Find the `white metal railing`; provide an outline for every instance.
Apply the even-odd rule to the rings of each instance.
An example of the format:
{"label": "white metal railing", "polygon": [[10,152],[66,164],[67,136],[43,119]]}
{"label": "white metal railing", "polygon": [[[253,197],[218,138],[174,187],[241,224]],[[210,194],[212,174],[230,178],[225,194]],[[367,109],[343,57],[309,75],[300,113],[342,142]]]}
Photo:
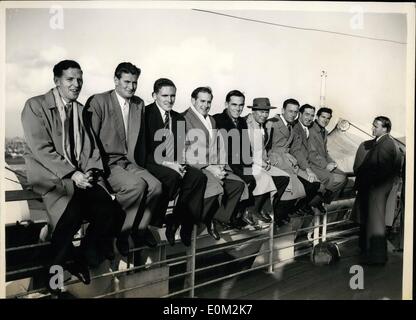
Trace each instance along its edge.
{"label": "white metal railing", "polygon": [[[352,234],[356,232],[358,228],[352,228],[345,230],[328,233],[327,231],[328,227],[340,225],[348,225],[349,221],[348,216],[351,209],[346,208],[330,211],[324,214],[315,214],[312,226],[301,228],[287,232],[276,232],[274,218],[270,224],[264,226],[259,230],[253,230],[252,235],[248,235],[246,239],[208,249],[203,249],[197,250],[198,241],[209,235],[203,235],[197,236],[197,228],[195,225],[192,234],[191,246],[187,248],[184,255],[172,258],[166,258],[151,263],[132,266],[128,262],[128,269],[111,271],[91,277],[91,281],[107,277],[117,278],[131,273],[149,269],[153,267],[164,266],[172,267],[182,264],[186,264],[186,271],[158,279],[151,279],[141,284],[122,289],[116,288],[114,291],[96,296],[93,298],[101,298],[114,296],[159,283],[184,277],[184,288],[167,294],[161,297],[171,297],[189,292],[189,297],[195,297],[195,289],[243,274],[253,271],[266,268],[268,272],[273,273],[275,264],[289,259],[293,259],[296,255],[284,260],[275,260],[275,253],[285,249],[298,247],[301,245],[316,245],[320,240],[324,241],[330,237]],[[254,243],[268,243],[268,249],[259,251],[255,253],[239,257],[232,260],[197,268],[196,263],[197,256],[198,257]],[[196,274],[237,262],[264,255],[268,257],[267,262],[251,268],[222,276],[200,283],[196,283]],[[306,240],[295,242],[289,245],[274,248],[276,240],[284,236],[292,235],[296,235],[300,232],[309,232],[313,232],[313,238],[310,240]],[[42,296],[49,296],[45,288],[40,288],[15,295],[14,298],[21,298],[36,293],[46,293]],[[24,269],[16,270],[5,273],[8,276],[15,274],[40,270],[45,267],[40,265]],[[344,219],[328,223],[328,215],[336,214],[343,213]],[[41,243],[36,245],[28,245],[20,247],[8,248],[8,252],[16,251],[22,248],[34,248],[46,245]],[[72,284],[80,283],[80,280],[70,280],[65,283],[66,287]],[[130,250],[133,253],[148,247],[138,247]],[[162,242],[158,246],[163,247],[168,245],[167,242]],[[304,216],[298,216],[303,223]]]}

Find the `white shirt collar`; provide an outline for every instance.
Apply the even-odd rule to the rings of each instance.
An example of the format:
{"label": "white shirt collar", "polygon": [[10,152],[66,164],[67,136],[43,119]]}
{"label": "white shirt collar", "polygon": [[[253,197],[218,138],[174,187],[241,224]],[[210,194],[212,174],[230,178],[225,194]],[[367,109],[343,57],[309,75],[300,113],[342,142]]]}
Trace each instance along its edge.
{"label": "white shirt collar", "polygon": [[207,129],[209,131],[210,135],[211,137],[212,135],[212,126],[211,121],[209,115],[206,116],[206,118],[196,110],[196,109],[192,104],[191,107],[190,107],[201,121]]}
{"label": "white shirt collar", "polygon": [[158,105],[157,101],[155,101],[155,103],[159,110],[162,117],[162,119],[164,119],[166,111]]}
{"label": "white shirt collar", "polygon": [[376,138],[377,143],[383,136],[384,136],[388,134],[389,133],[384,133],[384,134]]}
{"label": "white shirt collar", "polygon": [[125,103],[126,101],[128,106],[130,105],[130,100],[125,99],[118,94],[116,90],[115,91],[116,95],[121,108],[123,109],[123,107]]}
{"label": "white shirt collar", "polygon": [[281,114],[279,115],[286,127],[288,126],[288,123],[282,115]]}
{"label": "white shirt collar", "polygon": [[301,121],[298,121],[299,123],[302,127],[305,132],[306,130],[306,135],[308,139],[309,136],[309,128],[302,123]]}

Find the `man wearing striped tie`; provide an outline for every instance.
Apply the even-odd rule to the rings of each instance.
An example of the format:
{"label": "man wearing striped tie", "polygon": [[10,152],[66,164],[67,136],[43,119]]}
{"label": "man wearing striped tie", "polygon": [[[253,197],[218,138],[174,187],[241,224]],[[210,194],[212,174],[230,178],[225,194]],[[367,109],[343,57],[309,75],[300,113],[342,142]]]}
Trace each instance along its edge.
{"label": "man wearing striped tie", "polygon": [[194,224],[198,223],[201,216],[207,178],[200,170],[185,165],[184,153],[185,143],[185,120],[182,115],[172,110],[176,96],[176,86],[170,79],[162,78],[155,81],[153,91],[154,102],[146,107],[145,111],[146,143],[147,156],[146,161],[146,167],[162,184],[162,190],[163,194],[160,200],[161,212],[166,212],[169,202],[177,197],[176,204],[171,214],[154,217],[153,225],[161,227],[164,221],[166,225],[166,238],[172,247],[175,242],[175,234],[180,225],[180,234],[182,242],[188,247],[191,242],[191,236]]}

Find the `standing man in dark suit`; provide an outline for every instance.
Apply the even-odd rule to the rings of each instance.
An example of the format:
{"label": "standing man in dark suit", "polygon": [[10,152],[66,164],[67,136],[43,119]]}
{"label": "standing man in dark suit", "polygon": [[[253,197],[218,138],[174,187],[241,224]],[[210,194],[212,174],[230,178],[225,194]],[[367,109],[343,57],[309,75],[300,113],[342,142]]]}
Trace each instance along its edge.
{"label": "standing man in dark suit", "polygon": [[[204,197],[208,200],[204,203],[204,211],[202,219],[208,228],[208,232],[216,239],[220,238],[216,228],[216,222],[213,217],[223,223],[228,223],[235,210],[237,210],[237,205],[240,200],[244,200],[243,193],[245,191],[245,198],[248,198],[248,191],[244,182],[236,175],[232,171],[228,165],[226,153],[221,134],[216,129],[216,123],[213,117],[208,114],[213,96],[211,89],[207,87],[198,87],[192,92],[191,97],[192,106],[183,113],[186,123],[187,138],[186,161],[189,165],[201,170],[207,176],[207,185]],[[209,206],[206,205],[209,198]]]}
{"label": "standing man in dark suit", "polygon": [[161,183],[143,167],[146,154],[144,135],[145,128],[144,123],[144,103],[142,99],[134,95],[137,88],[137,83],[141,70],[129,62],[123,62],[118,65],[114,75],[115,89],[92,96],[86,101],[91,120],[93,130],[97,138],[103,160],[107,178],[112,191],[125,213],[125,218],[120,227],[121,232],[117,240],[117,247],[121,254],[127,256],[129,249],[129,240],[130,233],[137,246],[144,244],[152,247],[157,245],[156,241],[148,227],[153,214],[158,214],[158,204],[162,191]]}
{"label": "standing man in dark suit", "polygon": [[325,129],[329,123],[332,116],[332,109],[328,108],[320,108],[317,113],[317,117],[309,131],[310,133],[308,140],[309,144],[309,160],[313,171],[318,177],[321,182],[325,187],[324,200],[325,203],[329,203],[338,196],[338,195],[348,182],[346,175],[343,171],[337,168],[337,163],[330,157],[327,147],[327,141],[328,133],[326,129]]}
{"label": "standing man in dark suit", "polygon": [[[120,212],[105,187],[103,176],[103,167],[98,148],[84,120],[84,108],[77,100],[83,84],[82,71],[78,63],[71,60],[64,60],[55,65],[53,70],[56,87],[45,94],[31,98],[26,102],[21,116],[24,133],[27,145],[25,156],[28,180],[35,192],[41,194],[49,217],[49,225],[52,231],[51,244],[52,260],[50,265],[64,265],[67,260],[75,262],[64,267],[86,284],[90,282],[88,266],[95,267],[103,261],[104,257],[110,257],[114,254],[112,248],[111,228],[114,220]],[[72,243],[73,237],[82,225],[83,220],[87,220],[89,225],[80,247],[76,249]]]}
{"label": "standing man in dark suit", "polygon": [[[179,195],[172,213],[166,216],[166,238],[173,247],[175,240],[176,230],[181,226],[180,234],[183,244],[190,246],[193,227],[201,218],[207,177],[199,170],[186,165],[183,155],[185,144],[185,120],[182,115],[173,110],[176,96],[176,85],[169,79],[162,78],[155,81],[153,91],[154,102],[146,107],[145,111],[146,141],[147,158],[146,167],[162,184],[163,193],[160,200],[162,213],[166,211],[169,202]],[[163,220],[159,219],[155,224],[161,226]],[[162,142],[162,135],[166,138]]]}
{"label": "standing man in dark suit", "polygon": [[360,243],[364,256],[364,264],[385,264],[387,260],[387,243],[385,229],[385,224],[386,206],[389,194],[392,188],[395,175],[397,175],[400,169],[400,161],[398,161],[399,154],[397,145],[389,134],[392,126],[389,118],[382,116],[374,118],[373,125],[373,135],[375,138],[371,143],[367,142],[370,147],[368,152],[360,165],[354,166],[354,170],[356,175],[356,181],[355,186],[358,191],[357,198],[359,202],[361,228],[360,229]]}

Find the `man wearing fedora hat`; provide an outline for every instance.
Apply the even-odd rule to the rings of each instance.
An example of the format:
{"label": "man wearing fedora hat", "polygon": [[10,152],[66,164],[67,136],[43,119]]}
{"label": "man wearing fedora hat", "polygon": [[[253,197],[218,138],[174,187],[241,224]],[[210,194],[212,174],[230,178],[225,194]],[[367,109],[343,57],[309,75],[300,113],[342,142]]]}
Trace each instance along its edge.
{"label": "man wearing fedora hat", "polygon": [[299,111],[299,102],[294,99],[288,99],[284,101],[281,114],[267,121],[266,128],[268,136],[267,147],[270,160],[272,165],[277,167],[283,170],[290,175],[290,184],[281,198],[288,201],[280,201],[278,210],[279,214],[278,223],[283,223],[288,221],[290,211],[294,212],[298,209],[304,209],[311,214],[310,206],[316,207],[314,200],[320,186],[320,182],[310,182],[306,179],[307,175],[304,171],[300,169],[297,161],[295,157],[289,153],[291,147],[294,142],[295,132],[294,134],[293,126]]}
{"label": "man wearing fedora hat", "polygon": [[[240,116],[244,108],[245,98],[244,94],[237,90],[233,90],[228,93],[226,97],[225,108],[223,112],[213,116],[217,123],[217,128],[222,129],[228,144],[228,162],[233,171],[248,185],[250,195],[248,200],[243,203],[241,208],[244,212],[241,218],[246,224],[255,225],[253,215],[259,220],[268,223],[272,220],[269,214],[261,210],[267,198],[270,197],[270,192],[275,192],[276,188],[272,176],[265,170],[266,164],[262,169],[261,159],[256,172],[256,164],[253,160],[253,148],[251,147],[249,133],[253,131],[248,129],[246,119]],[[284,176],[276,176],[277,184],[281,190],[275,198],[278,200],[289,182],[289,178]],[[263,137],[260,135],[261,142],[260,146],[260,160],[262,157]],[[246,148],[247,144],[251,148]],[[231,222],[233,222],[233,216]]]}
{"label": "man wearing fedora hat", "polygon": [[252,172],[257,181],[257,185],[255,190],[253,190],[253,195],[257,196],[255,207],[258,211],[262,207],[267,199],[264,194],[270,193],[274,215],[277,220],[279,204],[284,193],[287,188],[290,181],[289,175],[284,171],[279,168],[272,165],[265,148],[268,138],[265,128],[265,124],[269,116],[270,109],[276,109],[270,103],[269,98],[254,98],[253,105],[248,107],[252,109],[252,113],[246,117],[246,121],[248,129],[253,159]]}

